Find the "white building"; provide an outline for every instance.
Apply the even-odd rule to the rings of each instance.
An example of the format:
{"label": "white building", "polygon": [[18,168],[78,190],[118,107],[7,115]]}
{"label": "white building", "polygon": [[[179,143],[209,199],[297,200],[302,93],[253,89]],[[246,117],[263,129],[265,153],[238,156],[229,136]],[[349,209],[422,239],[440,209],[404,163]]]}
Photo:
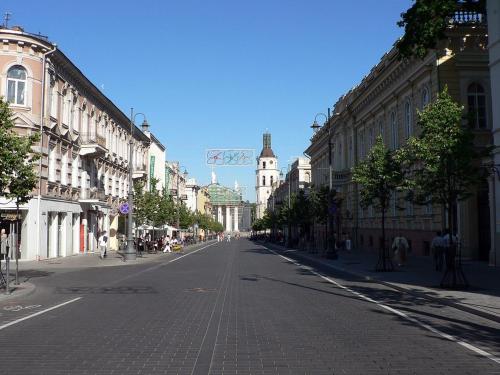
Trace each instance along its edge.
{"label": "white building", "polygon": [[166,176],[165,167],[166,151],[165,147],[150,131],[147,121],[142,127],[143,132],[150,141],[147,151],[147,178],[146,189],[151,190],[151,181],[154,177],[158,181],[156,187],[158,191],[162,192],[164,187],[166,187]]}
{"label": "white building", "polygon": [[196,184],[196,179],[194,178],[189,178],[186,182],[185,188],[186,200],[185,202],[188,209],[193,212],[196,212],[198,205],[198,191],[200,190],[200,186]]}
{"label": "white building", "polygon": [[[39,180],[31,201],[21,207],[21,259],[43,259],[96,251],[98,231],[107,230],[110,238],[110,247],[116,249],[119,215],[118,206],[127,199],[128,186],[129,144],[131,134],[130,119],[107,97],[54,45],[45,37],[24,32],[22,28],[16,27],[12,29],[0,29],[0,35],[3,43],[0,52],[0,94],[7,99],[14,114],[15,131],[22,135],[39,133],[41,140],[35,149],[42,154],[37,169]],[[134,164],[134,177],[141,177],[145,172],[147,149],[150,140],[135,126],[133,132]],[[3,218],[11,218],[15,208],[14,204],[0,197],[0,210]],[[8,228],[8,222],[2,220],[0,226]]]}
{"label": "white building", "polygon": [[256,218],[259,219],[263,217],[267,206],[268,199],[271,194],[273,184],[279,179],[279,172],[277,158],[271,148],[271,134],[265,133],[263,136],[263,148],[257,161],[256,178]]}

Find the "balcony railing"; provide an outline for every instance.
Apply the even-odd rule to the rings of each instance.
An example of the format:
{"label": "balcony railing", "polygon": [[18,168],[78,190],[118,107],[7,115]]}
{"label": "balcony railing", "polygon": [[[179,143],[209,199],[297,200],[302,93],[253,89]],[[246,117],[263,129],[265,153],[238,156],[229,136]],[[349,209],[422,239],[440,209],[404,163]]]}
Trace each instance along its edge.
{"label": "balcony railing", "polygon": [[456,25],[475,25],[486,24],[486,14],[482,12],[482,10],[479,6],[479,1],[475,6],[465,5],[459,6],[450,20],[450,23]]}
{"label": "balcony railing", "polygon": [[81,191],[80,197],[80,201],[97,202],[104,202],[106,201],[106,197],[105,193],[103,189],[99,189],[96,187],[91,187],[89,188],[82,188]]}
{"label": "balcony railing", "polygon": [[86,133],[82,133],[80,134],[81,140],[81,145],[85,145],[96,144],[104,148],[106,148],[106,141],[105,137],[95,134]]}
{"label": "balcony railing", "polygon": [[84,156],[87,155],[104,154],[107,150],[106,145],[106,141],[105,137],[96,134],[84,133],[80,133],[80,155]]}

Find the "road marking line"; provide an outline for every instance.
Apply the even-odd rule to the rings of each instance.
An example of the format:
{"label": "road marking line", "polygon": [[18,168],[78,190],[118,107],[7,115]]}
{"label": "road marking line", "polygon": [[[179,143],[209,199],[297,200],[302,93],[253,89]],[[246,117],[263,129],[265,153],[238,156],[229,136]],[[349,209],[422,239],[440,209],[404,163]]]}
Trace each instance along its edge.
{"label": "road marking line", "polygon": [[167,262],[162,262],[151,267],[145,269],[133,274],[131,274],[120,279],[114,281],[109,285],[113,285],[129,279],[150,271],[160,268],[176,261],[182,258],[187,256],[198,252],[211,246],[213,246],[218,243],[212,243],[210,244],[205,246],[198,249],[185,254],[181,256],[175,258]]}
{"label": "road marking line", "polygon": [[373,303],[382,308],[411,322],[416,324],[425,329],[432,332],[437,335],[442,337],[472,351],[493,361],[500,364],[500,358],[490,353],[459,339],[453,335],[447,334],[400,311],[355,291],[320,273],[314,270],[310,267],[302,264],[292,259],[282,255],[264,246],[269,251],[274,254],[303,269],[307,270],[313,274],[351,293],[368,302]]}
{"label": "road marking line", "polygon": [[16,320],[5,324],[0,326],[0,330],[2,330],[8,327],[16,324],[26,320],[37,316],[45,313],[63,306],[77,301],[81,299],[82,299],[82,297],[78,297],[73,299],[57,305],[43,310],[35,313]]}

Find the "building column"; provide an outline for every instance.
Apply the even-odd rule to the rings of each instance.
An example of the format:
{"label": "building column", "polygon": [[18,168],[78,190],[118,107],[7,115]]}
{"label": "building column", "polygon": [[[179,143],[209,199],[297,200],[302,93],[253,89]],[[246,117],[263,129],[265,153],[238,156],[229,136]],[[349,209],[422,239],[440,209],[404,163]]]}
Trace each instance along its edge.
{"label": "building column", "polygon": [[78,254],[80,249],[80,214],[76,213],[72,213],[72,220],[73,226],[72,231],[73,229],[73,245],[72,254]]}
{"label": "building column", "polygon": [[58,213],[56,212],[50,212],[51,218],[50,223],[50,227],[49,232],[50,238],[49,242],[50,246],[49,258],[53,258],[57,257],[58,253],[58,248],[59,244],[58,242],[59,238],[58,217]]}
{"label": "building column", "polygon": [[[493,119],[492,124],[492,130],[495,146],[500,146],[500,109],[497,104],[500,100],[500,2],[493,0],[487,0],[488,28],[488,38],[489,60],[490,76],[491,98]],[[495,175],[493,175],[494,180],[493,197],[494,204],[489,207],[495,210],[493,231],[494,235],[492,243],[493,250],[490,253],[489,265],[500,266],[500,179]],[[500,150],[496,149],[493,151],[494,157],[494,165],[500,165]]]}
{"label": "building column", "polygon": [[220,207],[219,205],[217,208],[217,221],[221,224],[223,224],[222,209],[221,205]]}
{"label": "building column", "polygon": [[239,222],[238,224],[239,219],[238,206],[235,206],[234,209],[234,230],[235,232],[239,232]]}
{"label": "building column", "polygon": [[231,232],[231,217],[230,206],[226,206],[226,232]]}

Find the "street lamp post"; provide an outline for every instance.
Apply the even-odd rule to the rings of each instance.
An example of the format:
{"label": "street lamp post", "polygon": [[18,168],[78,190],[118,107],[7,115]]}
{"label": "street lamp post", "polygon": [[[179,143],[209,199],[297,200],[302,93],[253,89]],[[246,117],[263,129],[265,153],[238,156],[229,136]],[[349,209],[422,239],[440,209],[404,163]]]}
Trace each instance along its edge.
{"label": "street lamp post", "polygon": [[[181,168],[184,168],[183,176],[184,174],[186,180],[188,173],[185,166],[180,166],[178,163],[177,165],[177,187],[176,191],[177,201],[178,206],[180,203],[179,181],[180,171]],[[176,222],[177,230],[180,232],[180,212],[179,207],[177,209]],[[179,237],[180,235],[180,234],[179,232]]]}
{"label": "street lamp post", "polygon": [[[334,227],[334,219],[333,212],[334,208],[333,195],[333,182],[332,175],[333,171],[332,166],[332,151],[331,132],[331,128],[332,127],[328,126],[328,166],[329,180],[328,203],[328,209],[327,232],[327,253],[330,258],[337,259],[338,255],[335,248],[335,239],[333,235]],[[330,117],[330,110],[328,107],[328,115],[321,113],[316,114],[314,121],[311,127],[315,133],[319,130],[320,126],[317,122],[317,117],[321,116],[325,117],[325,125],[329,123]]]}
{"label": "street lamp post", "polygon": [[135,116],[141,115],[144,117],[143,126],[147,124],[146,116],[142,113],[136,113],[134,116],[133,109],[131,107],[130,128],[129,153],[129,160],[128,171],[129,175],[128,198],[128,204],[127,247],[124,253],[124,261],[132,260],[136,260],[136,250],[134,246],[133,239],[133,138],[134,124]]}

